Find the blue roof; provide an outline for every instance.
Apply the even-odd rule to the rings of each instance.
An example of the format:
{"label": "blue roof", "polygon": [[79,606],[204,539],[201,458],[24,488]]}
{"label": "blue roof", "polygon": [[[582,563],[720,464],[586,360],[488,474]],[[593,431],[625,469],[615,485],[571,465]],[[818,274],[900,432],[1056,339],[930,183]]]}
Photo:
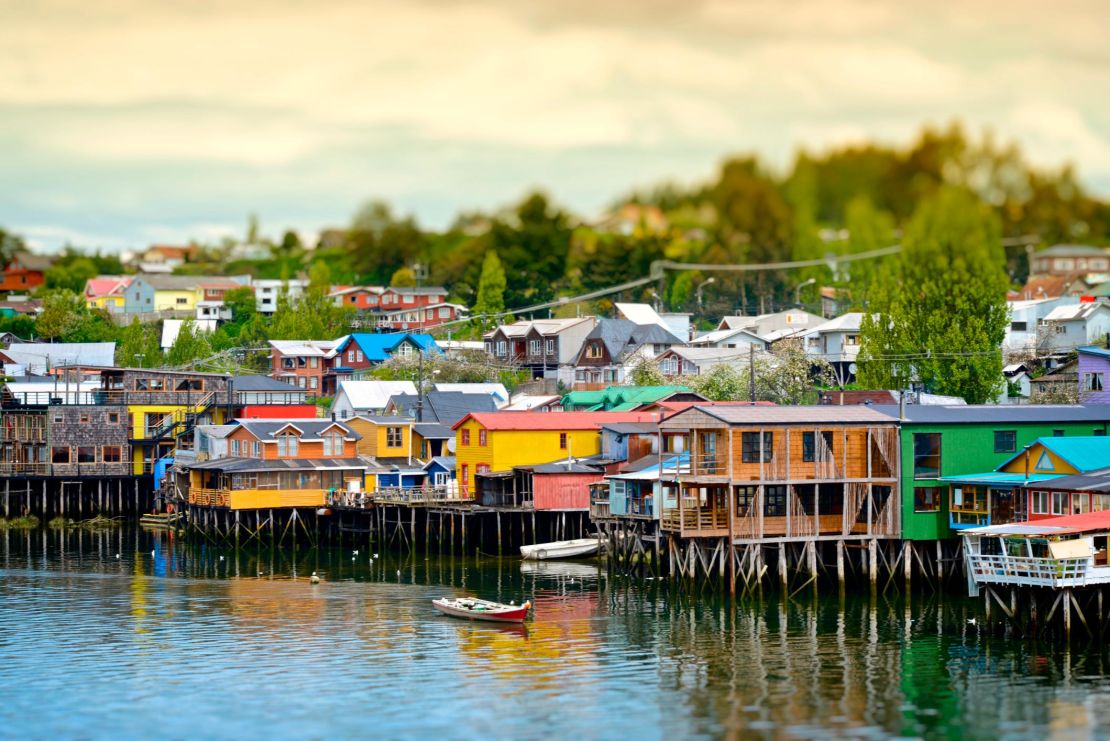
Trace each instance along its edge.
{"label": "blue roof", "polygon": [[1110,349],[1104,347],[1094,346],[1086,346],[1078,348],[1078,352],[1083,354],[1094,355],[1106,358],[1110,358]]}
{"label": "blue roof", "polygon": [[992,485],[1003,487],[1023,486],[1026,482],[1035,483],[1061,478],[1061,474],[1032,474],[1027,477],[1023,474],[1016,474],[997,472],[944,476],[938,480],[954,483]]}
{"label": "blue roof", "polygon": [[394,349],[402,343],[407,340],[418,346],[425,352],[431,352],[442,353],[432,336],[427,334],[402,332],[398,333],[353,333],[343,345],[338,348],[338,352],[345,352],[350,342],[355,342],[362,351],[367,361],[372,362],[382,362],[390,358]]}
{"label": "blue roof", "polygon": [[[1091,436],[1057,437],[1039,437],[1033,444],[1040,444],[1073,467],[1081,473],[1110,467],[1110,436]],[[1000,470],[1026,453],[1022,449],[1002,463],[996,470]]]}

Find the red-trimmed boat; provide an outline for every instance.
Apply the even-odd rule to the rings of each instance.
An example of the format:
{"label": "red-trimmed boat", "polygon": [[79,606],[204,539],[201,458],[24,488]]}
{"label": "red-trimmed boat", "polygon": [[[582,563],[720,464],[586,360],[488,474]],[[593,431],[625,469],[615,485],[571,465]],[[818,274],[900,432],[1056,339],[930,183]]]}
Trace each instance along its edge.
{"label": "red-trimmed boat", "polygon": [[481,620],[499,622],[520,623],[525,620],[531,607],[531,603],[526,601],[523,605],[508,605],[475,598],[440,598],[432,601],[433,606],[442,613],[455,617],[473,620]]}

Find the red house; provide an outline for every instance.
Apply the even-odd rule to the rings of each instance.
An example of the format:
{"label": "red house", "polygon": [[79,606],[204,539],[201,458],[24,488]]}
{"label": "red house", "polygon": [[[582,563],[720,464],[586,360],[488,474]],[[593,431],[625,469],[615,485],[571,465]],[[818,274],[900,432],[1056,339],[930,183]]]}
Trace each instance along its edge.
{"label": "red house", "polygon": [[4,268],[0,284],[0,292],[25,292],[43,284],[45,280],[44,273],[52,264],[51,259],[45,256],[35,255],[28,252],[18,252]]}

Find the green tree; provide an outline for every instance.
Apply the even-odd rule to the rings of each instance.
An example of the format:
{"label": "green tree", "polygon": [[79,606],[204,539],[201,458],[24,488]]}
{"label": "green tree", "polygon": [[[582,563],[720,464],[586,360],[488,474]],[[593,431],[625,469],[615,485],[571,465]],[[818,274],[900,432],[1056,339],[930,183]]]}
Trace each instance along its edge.
{"label": "green tree", "polygon": [[42,339],[61,340],[80,326],[88,311],[83,297],[66,289],[55,289],[47,291],[43,298],[43,309],[36,320],[36,331]]}
{"label": "green tree", "polygon": [[481,324],[486,325],[496,323],[497,319],[482,319],[482,318],[501,314],[505,309],[504,297],[506,286],[506,276],[499,257],[496,250],[490,249],[486,254],[483,260],[481,276],[479,280],[477,298],[473,306],[473,312]]}
{"label": "green tree", "polygon": [[136,316],[122,333],[116,353],[116,363],[122,367],[159,367],[163,357],[157,330],[154,325],[143,325]]}
{"label": "green tree", "polygon": [[204,332],[198,329],[192,319],[183,323],[175,340],[166,355],[166,363],[171,366],[184,366],[209,357],[213,354],[211,345]]}
{"label": "green tree", "polygon": [[642,358],[633,368],[629,378],[630,384],[634,386],[661,386],[667,384],[667,380],[661,371],[658,364],[647,358]]}
{"label": "green tree", "polygon": [[693,377],[689,384],[693,390],[712,401],[725,401],[742,400],[750,398],[746,372],[742,372],[738,367],[727,363],[720,363],[713,366],[706,372]]}
{"label": "green tree", "polygon": [[228,290],[224,296],[224,304],[231,312],[231,322],[240,326],[252,320],[257,313],[257,300],[251,288],[245,286]]}
{"label": "green tree", "polygon": [[46,270],[44,275],[46,287],[50,289],[62,289],[78,293],[83,293],[88,280],[97,276],[98,272],[96,265],[92,260],[86,257],[78,257],[69,261],[61,260]]}
{"label": "green tree", "polygon": [[[846,225],[849,235],[845,253],[851,255],[888,247],[894,243],[894,222],[890,215],[875,208],[868,198],[861,196],[851,200],[846,207]],[[838,286],[847,294],[848,305],[857,310],[868,307],[871,288],[879,278],[879,271],[883,260],[859,260],[843,265]]]}
{"label": "green tree", "polygon": [[416,284],[416,279],[414,271],[407,266],[403,266],[394,271],[390,279],[390,287],[414,287]]}
{"label": "green tree", "polygon": [[904,234],[902,252],[871,299],[871,312],[865,314],[861,329],[861,350],[858,360],[860,384],[873,388],[902,388],[915,379],[931,392],[958,396],[975,405],[995,398],[1001,383],[1002,358],[1000,348],[1008,321],[1006,294],[1008,286],[998,218],[966,188],[946,187],[921,203]]}
{"label": "green tree", "polygon": [[22,237],[16,234],[0,228],[0,268],[6,267],[16,253],[21,252],[26,250],[26,246]]}
{"label": "green tree", "polygon": [[377,284],[384,284],[397,269],[412,263],[424,248],[425,238],[413,218],[397,218],[387,204],[381,201],[371,201],[358,210],[346,235],[347,246],[352,255],[352,265],[367,281]]}

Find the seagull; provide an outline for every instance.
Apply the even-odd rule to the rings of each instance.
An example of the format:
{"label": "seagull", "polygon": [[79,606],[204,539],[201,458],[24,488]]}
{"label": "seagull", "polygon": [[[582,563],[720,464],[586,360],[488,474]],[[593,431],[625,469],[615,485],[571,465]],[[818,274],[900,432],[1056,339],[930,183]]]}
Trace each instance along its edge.
{"label": "seagull", "polygon": [[399,570],[397,570],[396,574],[397,576],[401,576],[401,571]]}
{"label": "seagull", "polygon": [[356,549],[352,551],[352,553],[354,556],[358,556],[359,554],[359,550]]}
{"label": "seagull", "polygon": [[116,559],[120,559],[120,557],[121,557],[119,553],[116,553],[115,556]]}
{"label": "seagull", "polygon": [[354,562],[356,561],[356,558],[353,556],[352,555],[351,561]]}
{"label": "seagull", "polygon": [[977,619],[975,618],[971,618],[966,620],[967,624],[972,625],[976,625],[977,623]]}
{"label": "seagull", "polygon": [[219,559],[221,562],[225,560],[224,556],[222,554],[219,558]]}
{"label": "seagull", "polygon": [[373,556],[374,559],[377,559],[379,554],[378,553],[374,553]]}
{"label": "seagull", "polygon": [[320,583],[320,579],[317,572],[313,571],[310,577],[310,584],[316,584]]}

